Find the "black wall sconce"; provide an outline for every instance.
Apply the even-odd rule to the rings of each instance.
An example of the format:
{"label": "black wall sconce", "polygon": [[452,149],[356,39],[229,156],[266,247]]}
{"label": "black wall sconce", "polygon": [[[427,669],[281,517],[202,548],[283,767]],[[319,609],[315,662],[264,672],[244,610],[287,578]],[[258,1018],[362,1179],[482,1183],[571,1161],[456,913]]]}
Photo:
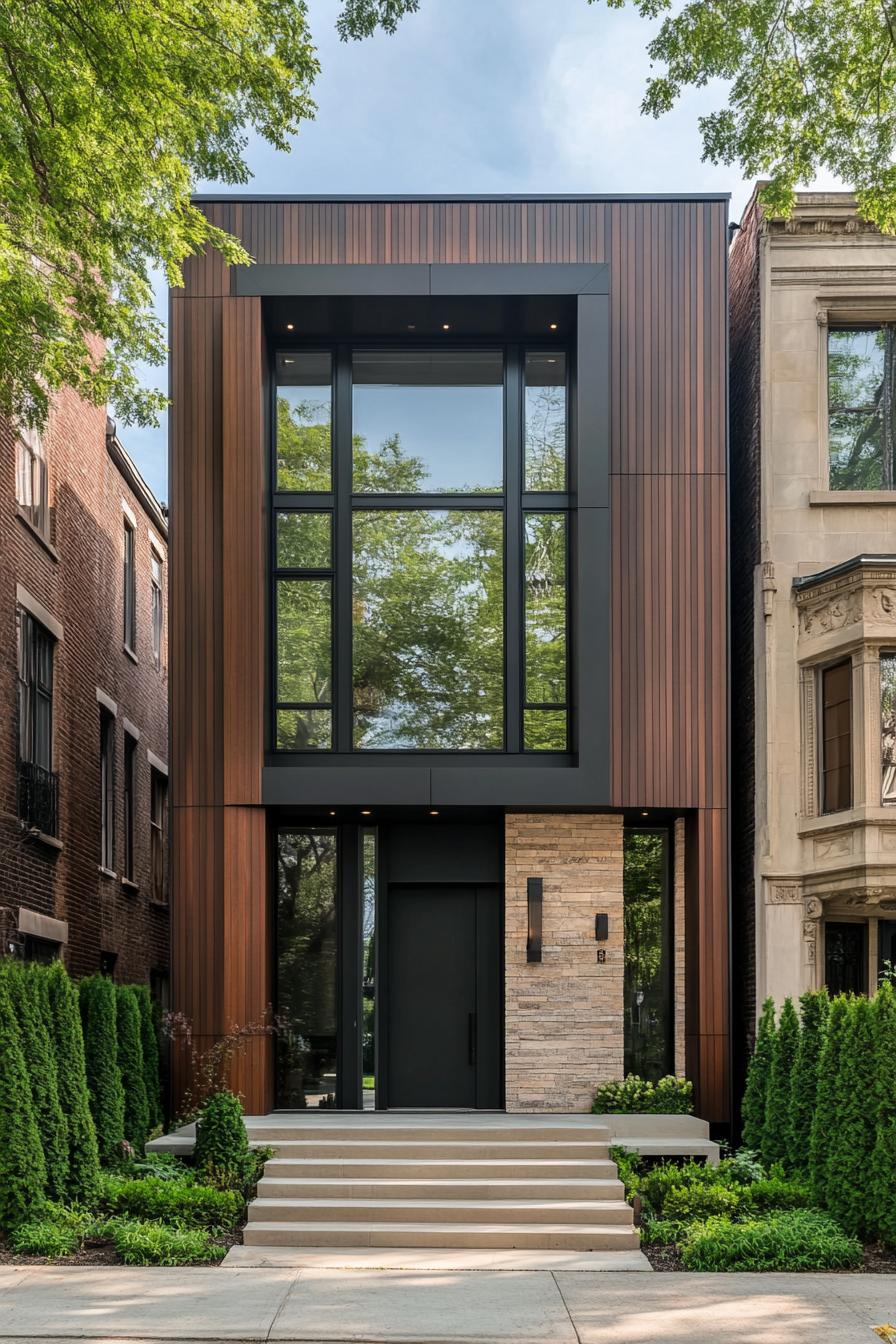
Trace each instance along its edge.
{"label": "black wall sconce", "polygon": [[527,911],[528,915],[527,934],[527,962],[542,962],[542,918],[543,896],[543,878],[527,878]]}
{"label": "black wall sconce", "polygon": [[595,939],[598,941],[605,941],[609,938],[608,913],[599,913],[595,915]]}

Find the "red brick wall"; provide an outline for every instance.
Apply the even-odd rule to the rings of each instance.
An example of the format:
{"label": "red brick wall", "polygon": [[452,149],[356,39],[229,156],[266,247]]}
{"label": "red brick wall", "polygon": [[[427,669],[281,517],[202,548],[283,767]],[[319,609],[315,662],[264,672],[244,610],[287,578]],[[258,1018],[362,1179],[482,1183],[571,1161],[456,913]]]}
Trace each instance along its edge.
{"label": "red brick wall", "polygon": [[[151,971],[168,969],[168,912],[150,900],[150,768],[146,749],[167,763],[167,591],[161,670],[152,656],[149,529],[164,542],[160,524],[125,478],[106,445],[106,414],[65,391],[55,400],[44,436],[50,484],[52,554],[19,516],[16,498],[16,433],[0,419],[0,837],[0,917],[5,940],[17,929],[19,906],[69,922],[69,939],[63,958],[76,976],[98,970],[101,951],[117,953],[116,980],[147,981]],[[17,781],[16,584],[23,587],[64,626],[54,659],[54,769],[59,775],[59,837],[63,847],[57,851],[25,835],[18,818]],[[99,873],[101,817],[98,686],[116,703],[116,878]],[[122,885],[124,837],[124,717],[140,730],[136,756],[135,891]],[[137,663],[123,651],[123,499],[136,517]],[[162,580],[167,586],[167,557]]]}

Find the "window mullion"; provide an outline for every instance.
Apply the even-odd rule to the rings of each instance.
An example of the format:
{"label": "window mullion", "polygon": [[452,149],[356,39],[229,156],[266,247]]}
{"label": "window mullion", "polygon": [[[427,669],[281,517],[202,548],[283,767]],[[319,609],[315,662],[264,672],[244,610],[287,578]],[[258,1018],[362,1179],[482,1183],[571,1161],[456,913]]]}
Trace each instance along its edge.
{"label": "window mullion", "polygon": [[352,417],[351,352],[349,346],[339,346],[336,353],[334,413],[335,481],[335,581],[334,585],[335,721],[334,741],[337,752],[351,752],[353,739],[352,668]]}
{"label": "window mullion", "polygon": [[519,346],[512,346],[507,349],[505,368],[505,460],[504,464],[505,490],[504,540],[505,560],[505,751],[517,755],[522,749],[523,626],[522,622],[523,562],[522,513],[522,384]]}

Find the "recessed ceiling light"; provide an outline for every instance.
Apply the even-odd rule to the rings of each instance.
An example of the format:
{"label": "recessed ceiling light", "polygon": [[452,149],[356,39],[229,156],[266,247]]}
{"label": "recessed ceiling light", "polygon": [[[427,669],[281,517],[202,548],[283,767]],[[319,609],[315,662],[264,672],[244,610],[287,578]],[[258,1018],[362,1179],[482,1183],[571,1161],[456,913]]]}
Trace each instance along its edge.
{"label": "recessed ceiling light", "polygon": [[361,809],[361,816],[371,816],[371,810],[369,809]]}
{"label": "recessed ceiling light", "polygon": [[439,813],[437,809],[430,809],[429,814],[431,816],[437,816],[440,814]]}
{"label": "recessed ceiling light", "polygon": [[330,810],[328,814],[332,817],[336,816],[336,811],[334,810]]}
{"label": "recessed ceiling light", "polygon": [[548,324],[551,331],[556,331],[558,328],[558,324],[556,322]]}
{"label": "recessed ceiling light", "polygon": [[284,358],[283,362],[287,365],[292,365],[295,361],[291,358]]}
{"label": "recessed ceiling light", "polygon": [[408,323],[410,324],[407,324],[407,330],[412,331],[416,330],[416,325],[412,323]]}
{"label": "recessed ceiling light", "polygon": [[647,817],[649,814],[649,812],[645,810],[641,812],[642,817]]}
{"label": "recessed ceiling light", "polygon": [[442,323],[442,331],[446,331],[450,330],[450,324],[446,323]]}
{"label": "recessed ceiling light", "polygon": [[286,329],[291,332],[294,328],[294,324],[290,322],[286,324]]}

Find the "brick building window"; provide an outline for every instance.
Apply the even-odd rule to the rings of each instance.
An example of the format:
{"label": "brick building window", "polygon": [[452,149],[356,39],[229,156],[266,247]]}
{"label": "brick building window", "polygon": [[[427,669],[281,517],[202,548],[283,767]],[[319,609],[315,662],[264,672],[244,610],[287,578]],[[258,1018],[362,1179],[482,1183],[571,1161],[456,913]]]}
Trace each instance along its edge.
{"label": "brick building window", "polygon": [[17,502],[33,527],[49,540],[50,520],[47,464],[41,433],[35,428],[23,426],[18,430],[17,453]]}
{"label": "brick building window", "polygon": [[860,327],[830,329],[828,336],[829,483],[832,490],[892,490],[894,486],[894,443],[896,439],[896,324],[887,323]]}
{"label": "brick building window", "polygon": [[161,666],[163,623],[163,577],[162,560],[155,551],[151,550],[150,572],[151,586],[151,619],[153,660],[157,668]]}
{"label": "brick building window", "polygon": [[123,785],[124,821],[123,877],[130,882],[135,882],[135,807],[137,739],[126,731],[124,738],[124,778]]}
{"label": "brick building window", "polygon": [[100,974],[110,979],[115,979],[115,972],[118,956],[117,952],[107,951],[101,951],[100,955],[99,970]]}
{"label": "brick building window", "polygon": [[167,777],[160,771],[152,767],[151,780],[150,839],[151,845],[151,897],[155,902],[167,904],[167,877],[165,860],[167,820]]}
{"label": "brick building window", "polygon": [[821,809],[824,814],[847,809],[852,805],[851,700],[852,669],[849,660],[823,669],[821,673]]}
{"label": "brick building window", "polygon": [[132,653],[136,654],[136,559],[135,555],[136,529],[127,517],[124,522],[123,551],[123,637],[125,648]]}
{"label": "brick building window", "polygon": [[101,866],[108,871],[113,871],[115,862],[114,825],[115,738],[115,717],[105,709],[100,709],[100,766],[101,788]]}
{"label": "brick building window", "polygon": [[20,608],[18,614],[18,720],[19,812],[25,824],[53,837],[58,831],[58,780],[52,769],[53,739],[53,680],[55,639],[28,611]]}

